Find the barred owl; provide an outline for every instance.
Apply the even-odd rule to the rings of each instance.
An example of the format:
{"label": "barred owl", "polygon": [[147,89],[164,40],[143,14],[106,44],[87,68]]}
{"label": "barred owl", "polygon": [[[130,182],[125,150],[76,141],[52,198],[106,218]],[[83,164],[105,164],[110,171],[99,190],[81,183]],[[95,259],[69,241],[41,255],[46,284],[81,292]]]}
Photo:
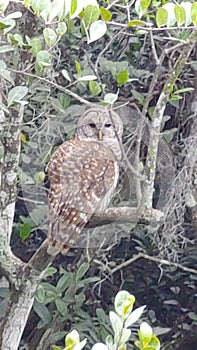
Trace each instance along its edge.
{"label": "barred owl", "polygon": [[94,213],[106,209],[110,203],[116,187],[119,175],[119,162],[121,159],[121,148],[120,144],[122,139],[123,125],[119,116],[114,112],[108,112],[105,108],[92,109],[88,110],[79,118],[74,137],[61,145],[53,154],[47,166],[47,170],[50,183],[48,198],[49,204],[49,214],[50,220],[48,236],[49,249],[53,247],[63,254],[73,245],[83,229]]}

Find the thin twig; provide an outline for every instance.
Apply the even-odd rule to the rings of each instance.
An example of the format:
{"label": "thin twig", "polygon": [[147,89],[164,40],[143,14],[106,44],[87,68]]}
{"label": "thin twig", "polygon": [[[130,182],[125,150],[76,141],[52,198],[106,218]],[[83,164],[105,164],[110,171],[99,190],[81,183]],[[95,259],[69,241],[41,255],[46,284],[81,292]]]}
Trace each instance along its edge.
{"label": "thin twig", "polygon": [[[114,130],[116,137],[118,140],[122,155],[123,159],[124,161],[125,159],[126,164],[133,174],[138,178],[142,180],[144,180],[144,176],[141,175],[132,165],[129,161],[126,153],[117,133],[115,129]],[[111,110],[109,110],[110,114],[111,121],[113,121],[112,114],[111,115],[112,107],[111,105]]]}
{"label": "thin twig", "polygon": [[32,73],[28,73],[26,72],[13,69],[11,69],[9,70],[15,73],[21,74],[23,75],[32,77],[49,84],[54,87],[64,92],[74,98],[80,102],[86,104],[84,105],[88,105],[92,107],[96,107],[98,106],[94,103],[92,103],[66,88],[58,84],[53,82],[50,80],[49,79],[38,76],[37,75]]}
{"label": "thin twig", "polygon": [[141,258],[147,259],[148,260],[153,261],[162,265],[172,266],[178,268],[182,270],[193,274],[197,274],[197,270],[195,269],[189,268],[178,263],[173,262],[163,259],[145,254],[140,252],[141,253],[139,253],[121,264],[115,267],[114,269],[110,270],[110,274],[113,274],[118,271],[125,267],[129,266],[131,264],[135,261]]}
{"label": "thin twig", "polygon": [[150,32],[151,45],[153,54],[155,59],[156,65],[161,65],[160,61],[157,54],[154,41],[152,30]]}
{"label": "thin twig", "polygon": [[95,70],[97,76],[98,74],[98,64],[101,57],[105,52],[121,33],[122,33],[123,29],[119,31],[116,35],[112,37],[105,47],[99,54],[96,60],[95,65]]}

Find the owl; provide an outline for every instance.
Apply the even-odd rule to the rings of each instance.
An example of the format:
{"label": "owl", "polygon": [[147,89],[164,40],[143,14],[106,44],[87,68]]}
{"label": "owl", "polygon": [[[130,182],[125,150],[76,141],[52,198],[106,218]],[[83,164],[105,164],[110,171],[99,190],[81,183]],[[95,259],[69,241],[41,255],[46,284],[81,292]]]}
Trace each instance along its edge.
{"label": "owl", "polygon": [[86,111],[79,119],[76,128],[74,137],[62,144],[53,154],[47,166],[47,169],[50,185],[48,196],[49,208],[49,217],[50,221],[48,234],[48,238],[49,249],[54,247],[64,255],[73,244],[74,244],[83,229],[91,218],[93,214],[106,209],[109,205],[115,191],[119,175],[119,165],[121,158],[121,145],[123,129],[123,125],[119,116],[114,111],[110,112],[103,108],[92,109]]}

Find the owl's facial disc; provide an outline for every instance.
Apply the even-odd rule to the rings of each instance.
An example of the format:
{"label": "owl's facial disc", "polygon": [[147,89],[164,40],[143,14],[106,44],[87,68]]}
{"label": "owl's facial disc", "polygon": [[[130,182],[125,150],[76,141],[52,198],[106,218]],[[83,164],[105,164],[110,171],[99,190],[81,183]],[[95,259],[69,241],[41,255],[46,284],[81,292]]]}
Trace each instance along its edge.
{"label": "owl's facial disc", "polygon": [[110,116],[109,112],[102,110],[98,109],[92,109],[85,112],[83,116],[79,119],[77,127],[76,134],[79,138],[85,140],[104,141],[111,139],[117,138],[117,134],[120,140],[122,137],[122,133],[123,129],[122,122],[120,118],[117,114],[113,112],[111,116]]}

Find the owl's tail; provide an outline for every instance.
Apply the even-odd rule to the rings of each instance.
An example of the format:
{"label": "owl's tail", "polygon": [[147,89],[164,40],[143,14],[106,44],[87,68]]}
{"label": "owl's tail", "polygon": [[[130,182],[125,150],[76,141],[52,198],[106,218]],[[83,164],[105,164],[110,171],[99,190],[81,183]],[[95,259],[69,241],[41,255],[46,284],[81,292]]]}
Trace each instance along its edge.
{"label": "owl's tail", "polygon": [[85,221],[83,227],[78,227],[72,224],[68,225],[64,225],[57,220],[55,222],[51,222],[49,225],[48,235],[47,239],[48,243],[47,253],[54,256],[60,253],[64,255],[66,255],[66,254],[74,244],[79,235],[83,229],[84,225],[85,227]]}

